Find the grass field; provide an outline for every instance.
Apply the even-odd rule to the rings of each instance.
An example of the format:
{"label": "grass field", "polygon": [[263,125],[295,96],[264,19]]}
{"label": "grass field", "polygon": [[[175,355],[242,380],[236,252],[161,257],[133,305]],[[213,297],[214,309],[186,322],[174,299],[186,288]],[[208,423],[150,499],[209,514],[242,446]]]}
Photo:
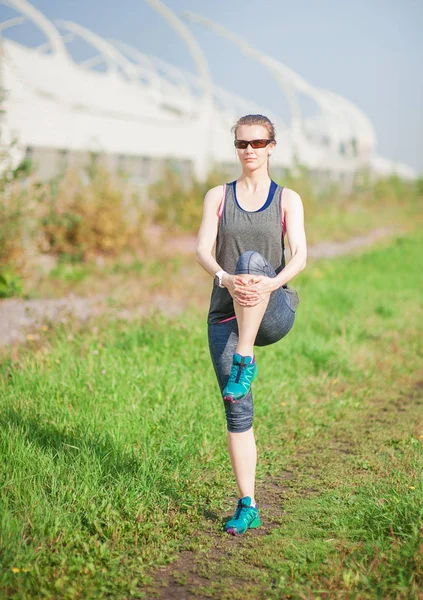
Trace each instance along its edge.
{"label": "grass field", "polygon": [[160,580],[179,589],[181,595],[224,599],[423,598],[423,404],[421,275],[423,271],[422,234],[401,236],[359,255],[313,262],[290,284],[299,291],[300,303],[292,332],[278,344],[256,350],[261,373],[254,385],[255,405],[254,426],[258,449],[256,497],[261,508],[263,527],[236,539],[222,532],[222,525],[235,509],[236,488],[227,453],[224,412],[208,353],[205,321],[207,307],[170,319],[159,315],[134,323],[98,320],[93,327],[74,331],[71,324],[46,332],[36,351],[29,349],[2,358],[0,391],[1,455],[0,595],[5,598],[116,599],[158,597]]}

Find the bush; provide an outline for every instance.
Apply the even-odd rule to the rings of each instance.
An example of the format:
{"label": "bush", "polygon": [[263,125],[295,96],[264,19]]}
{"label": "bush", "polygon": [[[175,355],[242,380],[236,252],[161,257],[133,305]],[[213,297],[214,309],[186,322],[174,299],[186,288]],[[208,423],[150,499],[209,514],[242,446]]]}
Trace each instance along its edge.
{"label": "bush", "polygon": [[11,270],[9,269],[0,270],[0,298],[2,299],[17,296],[21,296],[23,292],[23,285],[22,278]]}
{"label": "bush", "polygon": [[163,179],[149,186],[148,193],[153,203],[153,217],[155,221],[177,231],[193,232],[198,230],[202,215],[204,196],[210,188],[223,184],[226,180],[227,174],[217,170],[210,172],[205,182],[201,183],[195,177],[187,185],[184,179],[169,166],[165,171]]}
{"label": "bush", "polygon": [[5,169],[0,176],[0,273],[4,272],[6,266],[18,272],[23,270],[27,262],[28,254],[34,252],[30,242],[37,227],[35,223],[36,219],[36,205],[24,182],[30,171],[30,166],[26,162],[15,169]]}
{"label": "bush", "polygon": [[[301,196],[307,220],[307,228],[310,240],[331,239],[351,235],[361,230],[359,217],[351,218],[352,213],[360,213],[362,221],[371,227],[379,214],[387,208],[391,210],[385,221],[393,220],[397,211],[406,213],[411,217],[418,212],[423,190],[422,180],[407,181],[395,175],[375,180],[368,171],[364,169],[358,173],[348,187],[331,180],[325,183],[314,178],[303,165],[298,164],[292,169],[285,169],[282,178],[272,176],[279,184],[296,191]],[[187,183],[174,169],[168,168],[165,173],[163,179],[151,185],[148,190],[153,206],[153,218],[160,224],[174,230],[194,233],[198,231],[202,216],[203,202],[206,192],[211,188],[227,181],[227,173],[216,170],[210,173],[206,181],[202,184],[195,179]],[[373,212],[374,220],[368,219],[369,211]]]}
{"label": "bush", "polygon": [[3,190],[0,202],[0,265],[20,264],[23,259],[23,240],[25,228],[25,201],[23,195],[11,190],[7,193]]}
{"label": "bush", "polygon": [[143,241],[141,212],[134,197],[117,178],[113,178],[105,169],[97,168],[85,183],[81,174],[73,170],[69,170],[57,181],[51,182],[43,195],[41,224],[39,242],[40,250],[60,256],[64,254],[76,260],[88,260],[97,254],[117,256],[125,249],[139,247]]}
{"label": "bush", "polygon": [[99,168],[88,175],[71,169],[59,177],[47,183],[40,183],[34,176],[18,172],[8,173],[0,180],[0,273],[7,267],[18,274],[22,274],[35,263],[39,254],[50,254],[58,258],[65,257],[68,262],[85,261],[97,255],[119,256],[123,250],[133,250],[142,247],[144,242],[142,213],[136,196],[126,183]]}
{"label": "bush", "polygon": [[[8,168],[0,175],[0,253],[1,295],[5,297],[22,293],[20,277],[24,277],[40,263],[40,254],[50,255],[49,260],[63,259],[68,263],[88,261],[97,255],[117,257],[124,251],[146,249],[145,227],[148,219],[143,213],[136,192],[123,177],[111,174],[93,161],[85,171],[69,170],[47,183],[39,182],[31,172],[31,164],[23,162],[16,170]],[[423,193],[423,179],[411,183],[395,176],[374,180],[368,172],[359,173],[348,193],[335,183],[319,187],[304,167],[297,165],[294,169],[285,171],[279,183],[295,190],[301,195],[305,211],[308,242],[347,237],[380,225],[417,222]],[[163,179],[149,186],[148,195],[151,199],[153,220],[171,231],[197,233],[201,221],[204,196],[209,189],[229,180],[226,172],[213,170],[203,183],[194,178],[190,181],[168,166]]]}

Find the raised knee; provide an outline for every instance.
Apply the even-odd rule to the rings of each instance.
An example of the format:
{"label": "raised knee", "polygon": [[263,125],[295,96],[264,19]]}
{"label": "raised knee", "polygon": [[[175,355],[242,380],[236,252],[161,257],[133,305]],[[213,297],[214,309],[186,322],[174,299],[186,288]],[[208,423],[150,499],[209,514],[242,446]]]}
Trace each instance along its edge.
{"label": "raised knee", "polygon": [[257,271],[261,271],[266,267],[266,262],[262,255],[258,252],[253,250],[248,250],[241,254],[237,262],[236,269],[236,273],[256,273]]}

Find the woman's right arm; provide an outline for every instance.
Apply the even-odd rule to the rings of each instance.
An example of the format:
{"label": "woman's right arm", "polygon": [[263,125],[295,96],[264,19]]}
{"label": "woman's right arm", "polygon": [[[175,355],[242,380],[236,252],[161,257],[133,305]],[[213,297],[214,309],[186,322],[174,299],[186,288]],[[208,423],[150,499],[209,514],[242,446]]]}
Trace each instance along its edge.
{"label": "woman's right arm", "polygon": [[[208,273],[213,277],[219,270],[223,270],[221,266],[217,263],[213,255],[213,248],[215,244],[217,236],[219,219],[219,209],[221,204],[223,192],[223,185],[210,189],[205,196],[203,210],[203,215],[202,220],[197,238],[196,251],[196,260],[204,269]],[[226,287],[233,298],[235,298],[242,305],[248,306],[251,298],[251,293],[248,288],[243,277],[225,273],[222,279],[222,284]]]}
{"label": "woman's right arm", "polygon": [[196,260],[204,269],[208,273],[213,277],[222,267],[218,264],[213,256],[213,248],[217,237],[219,217],[218,215],[223,193],[223,185],[219,185],[209,190],[206,194],[204,200],[203,213],[202,220],[197,238],[196,253]]}

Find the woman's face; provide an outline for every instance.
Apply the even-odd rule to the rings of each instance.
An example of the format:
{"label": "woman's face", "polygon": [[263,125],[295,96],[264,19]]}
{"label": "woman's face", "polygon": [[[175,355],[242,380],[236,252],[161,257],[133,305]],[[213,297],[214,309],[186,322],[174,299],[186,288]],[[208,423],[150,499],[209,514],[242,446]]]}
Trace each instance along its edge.
{"label": "woman's face", "polygon": [[[267,158],[272,152],[276,143],[274,141],[263,148],[252,148],[250,144],[248,145],[246,149],[236,149],[241,163],[242,167],[252,171],[261,168],[265,163],[267,166]],[[268,129],[262,125],[241,125],[237,127],[236,138],[238,140],[245,140],[249,141],[259,139],[270,139],[270,135]]]}

